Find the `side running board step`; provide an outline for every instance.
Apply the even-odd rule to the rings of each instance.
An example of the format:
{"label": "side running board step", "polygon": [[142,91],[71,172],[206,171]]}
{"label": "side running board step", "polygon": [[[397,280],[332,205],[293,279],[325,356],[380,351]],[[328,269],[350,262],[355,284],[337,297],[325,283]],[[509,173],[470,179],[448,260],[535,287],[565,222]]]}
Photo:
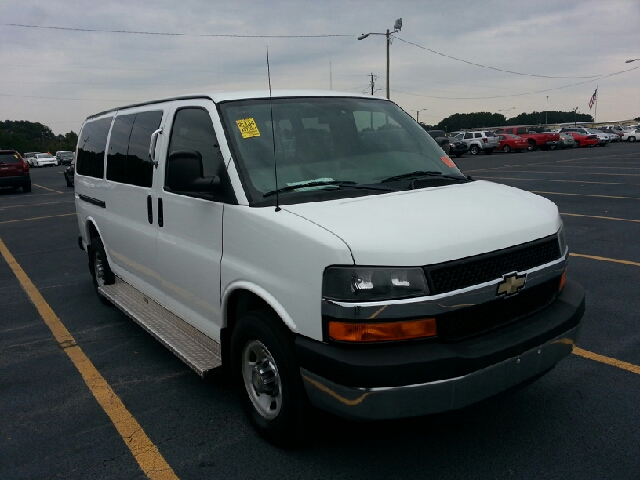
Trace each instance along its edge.
{"label": "side running board step", "polygon": [[202,377],[215,368],[221,366],[221,353],[220,344],[193,327],[141,292],[116,276],[115,284],[100,287],[100,292],[116,306],[174,353]]}

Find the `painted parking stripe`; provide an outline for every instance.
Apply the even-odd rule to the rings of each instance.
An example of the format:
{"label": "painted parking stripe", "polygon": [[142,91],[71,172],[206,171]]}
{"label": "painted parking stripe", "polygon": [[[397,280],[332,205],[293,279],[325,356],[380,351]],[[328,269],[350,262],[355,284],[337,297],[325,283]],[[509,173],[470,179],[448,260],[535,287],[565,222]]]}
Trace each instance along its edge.
{"label": "painted parking stripe", "polygon": [[64,192],[56,190],[37,184],[33,183],[35,184],[31,184],[34,186],[59,194],[63,194]]}
{"label": "painted parking stripe", "polygon": [[[490,171],[486,169],[481,170],[466,170],[467,173],[480,172],[492,173],[494,172],[499,174],[506,173],[523,173],[546,174],[550,174],[554,175],[567,174],[563,172],[553,171],[554,172],[548,171],[522,170],[496,170]],[[628,173],[617,173],[595,172],[575,172],[571,172],[571,176],[586,175],[613,176],[636,177],[640,177],[640,174]],[[511,168],[517,166],[512,166]]]}
{"label": "painted parking stripe", "polygon": [[109,417],[146,476],[153,480],[173,480],[178,478],[172,469],[136,420],[126,408],[120,399],[77,344],[74,339],[17,262],[0,238],[0,252],[10,267],[42,318],[50,329],[61,348],[69,357],[83,378],[86,384],[98,402]]}
{"label": "painted parking stripe", "polygon": [[579,356],[595,361],[609,365],[638,374],[640,375],[640,366],[601,355],[582,349],[578,347],[574,346],[572,353]]}
{"label": "painted parking stripe", "polygon": [[0,221],[0,224],[4,224],[21,222],[26,221],[40,220],[43,219],[59,217],[74,216],[77,214],[75,213],[71,213],[67,214],[51,215],[48,216],[34,217],[23,219],[16,219],[12,220]]}
{"label": "painted parking stripe", "polygon": [[591,259],[593,260],[604,261],[623,264],[628,265],[632,265],[640,267],[640,263],[627,260],[615,259],[605,257],[573,253],[568,254],[573,257],[578,257]]}
{"label": "painted parking stripe", "polygon": [[539,191],[531,190],[532,193],[554,195],[570,196],[593,197],[601,198],[618,199],[627,199],[640,200],[640,198],[635,197],[621,196],[602,195],[592,194],[585,194],[569,193],[561,192]]}
{"label": "painted parking stripe", "polygon": [[43,203],[29,204],[4,205],[0,207],[0,211],[8,208],[25,207],[41,206],[58,204],[67,203],[75,203],[75,200],[70,200],[66,201],[56,201]]}
{"label": "painted parking stripe", "polygon": [[507,177],[489,176],[483,175],[481,176],[475,175],[474,178],[485,179],[513,180],[518,181],[545,181],[567,183],[593,184],[604,185],[623,185],[640,186],[640,184],[627,183],[617,182],[602,182],[579,180],[570,180],[550,179],[528,178]]}
{"label": "painted parking stripe", "polygon": [[627,219],[614,217],[602,216],[588,215],[580,214],[566,213],[560,212],[561,215],[567,216],[580,217],[600,219],[616,221],[624,221],[629,222],[640,223],[640,220],[632,219]]}

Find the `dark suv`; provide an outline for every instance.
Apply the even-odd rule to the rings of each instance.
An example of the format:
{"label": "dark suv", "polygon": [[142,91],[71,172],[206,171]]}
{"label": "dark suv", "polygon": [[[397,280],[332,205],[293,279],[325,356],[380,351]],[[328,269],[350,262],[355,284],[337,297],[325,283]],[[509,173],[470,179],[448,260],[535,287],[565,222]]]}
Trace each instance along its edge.
{"label": "dark suv", "polygon": [[23,160],[19,153],[14,150],[0,150],[0,187],[9,186],[16,188],[21,186],[24,192],[31,192],[31,182],[29,170],[29,166],[26,161]]}
{"label": "dark suv", "polygon": [[[434,139],[447,155],[449,154],[450,145],[450,141],[443,130],[426,130],[429,135]],[[423,126],[424,129],[424,125]]]}

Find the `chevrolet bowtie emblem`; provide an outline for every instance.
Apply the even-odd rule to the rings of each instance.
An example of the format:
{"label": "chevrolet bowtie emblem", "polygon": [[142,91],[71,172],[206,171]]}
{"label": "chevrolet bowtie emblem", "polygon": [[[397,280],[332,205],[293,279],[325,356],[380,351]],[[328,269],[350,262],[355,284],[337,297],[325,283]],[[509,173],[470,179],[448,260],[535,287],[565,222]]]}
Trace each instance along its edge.
{"label": "chevrolet bowtie emblem", "polygon": [[503,276],[503,281],[498,284],[497,295],[503,295],[507,296],[515,294],[520,289],[524,287],[526,280],[526,275],[522,277],[518,277],[516,272]]}

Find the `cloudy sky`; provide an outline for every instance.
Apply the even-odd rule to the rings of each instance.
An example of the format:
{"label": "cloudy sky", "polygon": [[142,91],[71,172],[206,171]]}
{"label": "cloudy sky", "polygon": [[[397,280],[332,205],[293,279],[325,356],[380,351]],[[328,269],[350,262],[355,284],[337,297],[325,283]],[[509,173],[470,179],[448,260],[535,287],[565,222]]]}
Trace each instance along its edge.
{"label": "cloudy sky", "polygon": [[[614,121],[640,116],[640,0],[522,1],[366,1],[330,0],[314,1],[122,0],[84,1],[58,0],[0,0],[0,120],[27,120],[47,124],[56,133],[77,132],[86,116],[122,105],[180,94],[206,91],[268,88],[266,54],[269,49],[273,88],[306,88],[339,90],[354,93],[370,92],[370,73],[376,75],[376,95],[385,96],[386,57],[385,36],[372,36],[358,42],[359,34],[392,30],[396,18],[403,18],[403,26],[391,45],[391,98],[414,117],[420,109],[419,120],[433,124],[452,114],[485,111],[505,113],[509,118],[523,112],[575,109],[582,113],[595,113],[587,104],[598,86],[597,121]],[[106,32],[117,30],[182,35],[153,35]]]}

